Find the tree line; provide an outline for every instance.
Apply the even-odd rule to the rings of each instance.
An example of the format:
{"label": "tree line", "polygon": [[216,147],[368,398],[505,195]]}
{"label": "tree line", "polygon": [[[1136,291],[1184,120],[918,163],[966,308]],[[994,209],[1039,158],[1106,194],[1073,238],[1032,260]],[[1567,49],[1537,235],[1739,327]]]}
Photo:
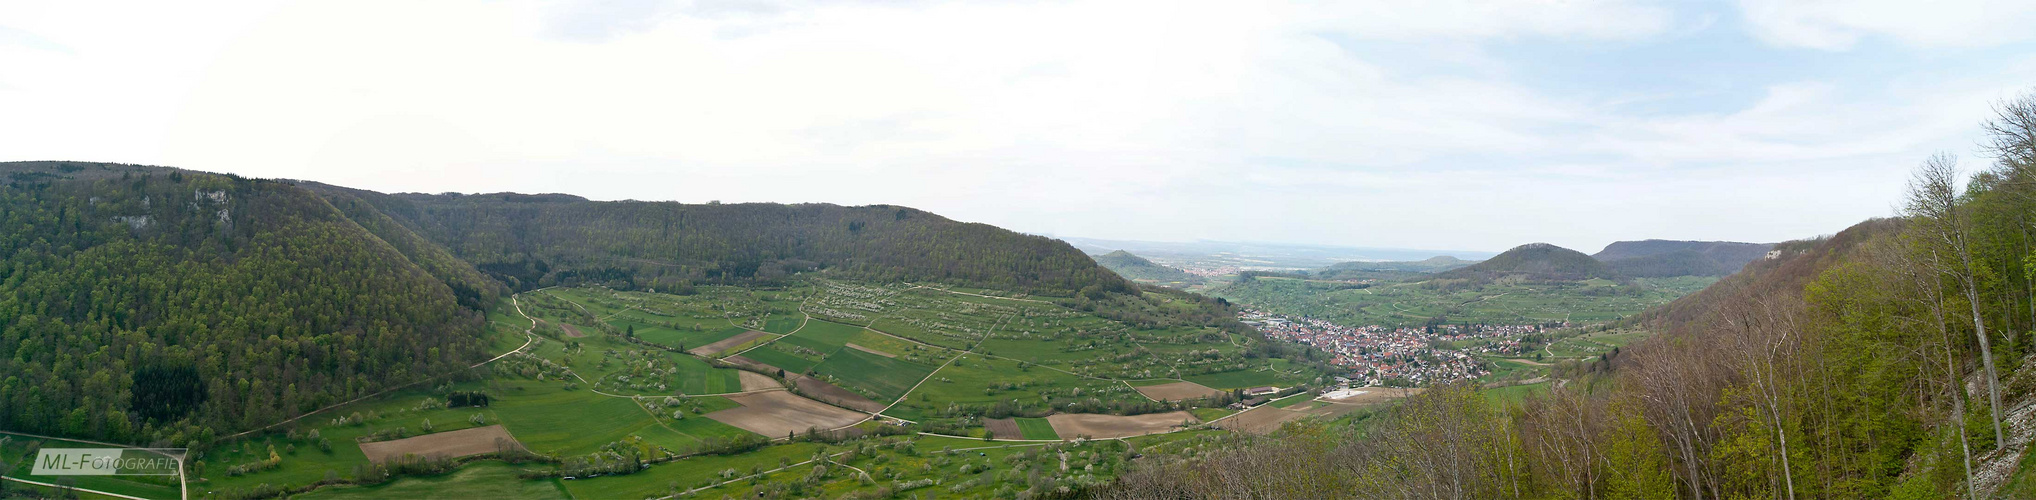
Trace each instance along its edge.
{"label": "tree line", "polygon": [[1065,297],[1090,289],[1125,292],[1131,285],[1070,246],[1052,238],[1020,234],[983,224],[957,222],[916,209],[885,205],[847,207],[828,204],[690,204],[634,201],[598,202],[567,195],[382,194],[307,183],[315,189],[361,200],[513,288],[527,289],[560,284],[604,284],[615,288],[679,290],[697,284],[782,284],[795,273],[824,270],[850,277],[883,281],[930,281]]}

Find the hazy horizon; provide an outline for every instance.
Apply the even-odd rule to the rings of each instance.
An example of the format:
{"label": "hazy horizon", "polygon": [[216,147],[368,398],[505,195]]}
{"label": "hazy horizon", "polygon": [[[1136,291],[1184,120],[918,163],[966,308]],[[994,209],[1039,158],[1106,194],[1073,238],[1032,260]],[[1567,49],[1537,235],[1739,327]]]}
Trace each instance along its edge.
{"label": "hazy horizon", "polygon": [[316,181],[379,191],[562,192],[597,199],[905,205],[1025,232],[1132,240],[1292,242],[1351,247],[1471,248],[1497,251],[1535,241],[1588,251],[1618,240],[1660,239],[1774,242],[1829,234],[1871,217],[1891,215],[1911,169],[1934,151],[1956,152],[1978,168],[1976,123],[1995,102],[2022,94],[2036,78],[2034,8],[1972,1],[1914,5],[1600,1],[1552,4],[1362,3],[1340,5],[1124,3],[957,4],[910,2],[635,2],[233,3],[214,8],[119,2],[0,6],[0,109],[8,109],[0,160],[113,161]]}

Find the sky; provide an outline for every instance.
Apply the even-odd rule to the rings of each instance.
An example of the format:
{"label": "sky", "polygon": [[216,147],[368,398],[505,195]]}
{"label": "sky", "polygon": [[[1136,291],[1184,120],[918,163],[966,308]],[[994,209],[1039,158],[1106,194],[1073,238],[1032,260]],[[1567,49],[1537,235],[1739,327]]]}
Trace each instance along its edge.
{"label": "sky", "polygon": [[598,199],[911,205],[953,218],[1039,234],[1153,241],[1220,240],[1493,251],[1540,241],[1592,252],[1613,241],[1653,238],[1768,242],[1830,234],[1870,217],[1893,215],[1910,170],[1935,151],[1959,154],[1967,171],[1987,167],[1978,127],[1996,104],[2036,89],[2036,2],[1971,0],[1660,2],[1615,0],[1254,2],[604,1],[451,0],[426,2],[0,2],[0,160],[85,160],[164,165],[258,177],[304,179],[389,192],[565,192]]}

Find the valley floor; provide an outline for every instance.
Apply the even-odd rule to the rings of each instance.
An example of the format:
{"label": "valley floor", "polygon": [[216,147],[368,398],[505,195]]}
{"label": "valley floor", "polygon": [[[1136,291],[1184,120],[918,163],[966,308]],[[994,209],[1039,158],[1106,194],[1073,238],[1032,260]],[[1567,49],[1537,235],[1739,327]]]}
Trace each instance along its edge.
{"label": "valley floor", "polygon": [[[1323,375],[1304,365],[1245,358],[1245,342],[1217,331],[1196,327],[1138,328],[1040,298],[1001,296],[994,291],[815,280],[782,289],[707,287],[686,296],[585,287],[534,290],[513,296],[490,318],[492,343],[504,349],[465,375],[415,384],[298,417],[194,453],[189,487],[192,498],[235,498],[251,496],[380,497],[439,487],[509,498],[631,498],[764,493],[833,496],[880,486],[896,491],[941,487],[943,495],[984,496],[1010,488],[1069,486],[1107,481],[1124,468],[1128,449],[1251,419],[1229,408],[1237,390],[1265,386],[1287,388],[1319,382]],[[114,479],[103,490],[143,498],[178,498],[162,486]],[[1276,410],[1325,417],[1339,416],[1342,403],[1310,404]],[[452,407],[448,393],[487,393],[486,406]],[[1050,472],[1054,484],[1035,484],[1033,471]],[[374,480],[394,471],[393,483]]]}

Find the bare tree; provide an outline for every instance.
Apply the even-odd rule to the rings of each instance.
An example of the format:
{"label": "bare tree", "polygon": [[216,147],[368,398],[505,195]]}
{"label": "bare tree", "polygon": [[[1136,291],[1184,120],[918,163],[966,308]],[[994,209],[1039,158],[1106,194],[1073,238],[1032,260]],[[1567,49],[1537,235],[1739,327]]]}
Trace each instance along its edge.
{"label": "bare tree", "polygon": [[1785,415],[1789,405],[1786,397],[1787,387],[1792,383],[1793,363],[1804,340],[1797,317],[1801,307],[1791,295],[1747,294],[1728,304],[1721,314],[1724,319],[1724,339],[1751,391],[1752,404],[1765,418],[1765,423],[1775,435],[1778,450],[1776,457],[1787,498],[1795,499],[1795,484]]}
{"label": "bare tree", "polygon": [[2036,92],[2031,92],[2014,99],[1997,103],[1994,107],[1995,117],[1983,123],[1982,128],[1990,137],[1981,146],[2005,167],[2013,171],[2024,172],[2031,168],[2036,168]]}
{"label": "bare tree", "polygon": [[1670,453],[1677,477],[1687,489],[1688,499],[1723,498],[1711,453],[1720,436],[1712,425],[1720,410],[1717,404],[1730,373],[1722,367],[1715,350],[1704,349],[1706,343],[1679,332],[1666,332],[1649,341],[1626,350],[1631,369],[1623,371],[1630,380],[1629,386],[1637,389],[1643,416],[1651,427],[1657,430]]}
{"label": "bare tree", "polygon": [[1522,409],[1520,428],[1523,443],[1533,460],[1534,468],[1551,477],[1549,482],[1560,485],[1586,499],[1597,498],[1598,468],[1605,459],[1596,442],[1602,430],[1601,406],[1581,392],[1564,387],[1556,387],[1545,396],[1528,399]]}
{"label": "bare tree", "polygon": [[2000,415],[2002,406],[1999,388],[1999,379],[1981,307],[1975,266],[1972,261],[1971,239],[1968,219],[1961,205],[1957,158],[1948,154],[1937,154],[1922,164],[1910,182],[1906,213],[1915,225],[1956,259],[1955,265],[1933,267],[1947,271],[1956,281],[1968,302],[1983,364],[1997,446],[2004,446],[2007,442]]}

